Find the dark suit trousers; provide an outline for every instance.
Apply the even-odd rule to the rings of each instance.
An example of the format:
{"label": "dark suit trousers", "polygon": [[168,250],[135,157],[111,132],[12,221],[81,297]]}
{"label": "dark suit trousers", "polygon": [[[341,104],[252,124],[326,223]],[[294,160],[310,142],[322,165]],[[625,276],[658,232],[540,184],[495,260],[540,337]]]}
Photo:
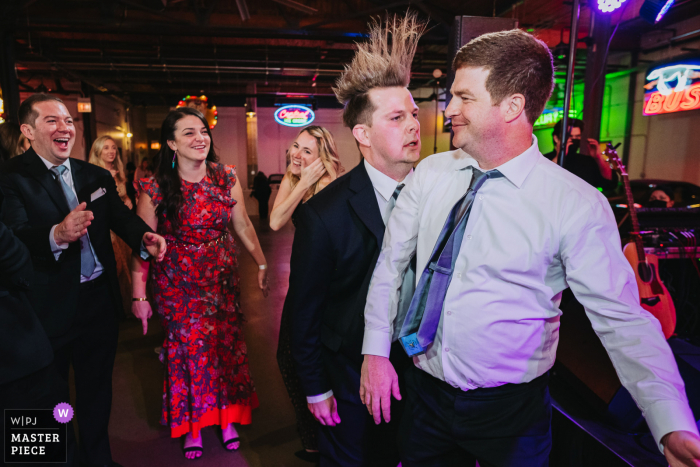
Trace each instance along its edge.
{"label": "dark suit trousers", "polygon": [[405,388],[406,407],[399,431],[399,443],[403,467],[444,467],[474,465],[475,458],[481,467],[547,467],[551,447],[551,404],[548,388],[548,373],[526,384],[509,384],[498,387],[463,391],[435,378],[413,366],[405,372]]}
{"label": "dark suit trousers", "polygon": [[54,364],[60,374],[67,382],[71,363],[74,369],[76,396],[75,416],[79,425],[80,448],[79,453],[80,464],[88,466],[110,464],[112,460],[108,436],[108,428],[112,398],[112,374],[117,346],[118,326],[115,314],[115,307],[109,288],[107,277],[104,274],[93,281],[81,284],[76,319],[67,334],[51,339],[55,355]]}
{"label": "dark suit trousers", "polygon": [[[396,467],[399,462],[399,454],[396,440],[404,402],[392,399],[391,410],[391,422],[388,424],[383,421],[380,425],[376,425],[359,396],[361,364],[340,353],[332,352],[324,347],[324,361],[326,373],[329,377],[338,408],[341,423],[334,427],[320,426],[318,443],[321,456],[320,467]],[[392,360],[399,376],[399,385],[403,386],[402,376],[406,363],[410,361],[397,345],[392,350]]]}

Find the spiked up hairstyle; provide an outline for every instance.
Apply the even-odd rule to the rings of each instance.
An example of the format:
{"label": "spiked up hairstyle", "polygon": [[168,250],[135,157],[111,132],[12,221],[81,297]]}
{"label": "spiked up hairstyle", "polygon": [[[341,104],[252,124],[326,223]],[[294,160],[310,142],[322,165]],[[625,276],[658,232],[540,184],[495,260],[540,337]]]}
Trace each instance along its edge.
{"label": "spiked up hairstyle", "polygon": [[419,40],[426,28],[426,24],[418,20],[417,15],[409,11],[404,18],[388,17],[382,22],[375,20],[369,24],[370,29],[368,42],[357,44],[358,49],[351,63],[347,66],[333,89],[339,102],[344,105],[343,120],[345,125],[352,129],[357,124],[371,125],[374,108],[369,96],[369,91],[374,88],[389,87],[406,87],[410,84],[411,66]]}

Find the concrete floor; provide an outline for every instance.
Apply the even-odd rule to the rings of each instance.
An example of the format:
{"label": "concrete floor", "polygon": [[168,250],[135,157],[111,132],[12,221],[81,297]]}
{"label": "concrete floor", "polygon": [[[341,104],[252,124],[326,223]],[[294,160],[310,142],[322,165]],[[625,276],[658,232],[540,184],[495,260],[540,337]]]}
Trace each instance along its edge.
{"label": "concrete floor", "polygon": [[[210,427],[203,430],[204,456],[197,465],[219,466],[309,467],[313,465],[298,459],[293,454],[302,447],[295,426],[293,410],[280,375],[275,357],[282,307],[288,286],[289,262],[294,229],[290,223],[279,232],[272,232],[265,222],[261,227],[258,217],[251,217],[257,232],[268,263],[271,292],[266,300],[256,286],[257,266],[242,246],[239,257],[242,293],[241,306],[247,320],[244,330],[252,374],[261,406],[253,412],[253,424],[238,429],[241,439],[241,448],[235,453],[227,452],[221,445],[218,428]],[[113,459],[125,467],[146,466],[185,466],[192,462],[183,457],[180,440],[170,438],[169,429],[159,424],[160,419],[164,370],[153,349],[162,343],[163,331],[157,318],[150,319],[148,334],[142,337],[140,322],[132,318],[121,323],[119,344],[114,372],[112,413],[110,425],[110,436]]]}

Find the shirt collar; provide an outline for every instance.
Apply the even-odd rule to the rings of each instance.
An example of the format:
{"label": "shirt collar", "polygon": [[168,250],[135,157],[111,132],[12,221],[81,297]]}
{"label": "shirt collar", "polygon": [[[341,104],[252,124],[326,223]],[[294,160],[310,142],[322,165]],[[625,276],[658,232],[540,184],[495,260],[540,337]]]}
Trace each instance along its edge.
{"label": "shirt collar", "polygon": [[390,199],[398,185],[407,183],[412,178],[414,170],[412,169],[402,181],[398,182],[375,168],[365,159],[364,160],[365,167],[371,182],[375,190],[387,201]]}
{"label": "shirt collar", "polygon": [[[48,170],[51,170],[54,166],[54,164],[50,162],[46,159],[39,155],[40,159],[44,163]],[[61,165],[65,166],[68,169],[69,173],[71,169],[70,164],[70,157],[64,161]]]}
{"label": "shirt collar", "polygon": [[[532,145],[524,152],[498,167],[494,168],[517,187],[520,188],[523,183],[539,159],[542,156],[539,150],[536,136],[532,134]],[[465,161],[466,165],[457,170],[463,170],[469,167],[475,167],[481,170],[477,161],[470,157]]]}

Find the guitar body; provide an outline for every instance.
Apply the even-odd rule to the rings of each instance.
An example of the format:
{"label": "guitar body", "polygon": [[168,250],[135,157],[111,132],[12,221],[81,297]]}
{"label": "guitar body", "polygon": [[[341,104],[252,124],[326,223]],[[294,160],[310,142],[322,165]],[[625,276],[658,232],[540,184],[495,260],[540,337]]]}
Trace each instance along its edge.
{"label": "guitar body", "polygon": [[657,318],[661,325],[664,336],[667,339],[673,335],[676,325],[676,310],[670,295],[663,283],[658,276],[658,258],[652,254],[645,254],[645,262],[640,262],[638,255],[636,246],[634,242],[630,242],[624,247],[623,252],[633,268],[639,291],[641,302],[641,306]]}

